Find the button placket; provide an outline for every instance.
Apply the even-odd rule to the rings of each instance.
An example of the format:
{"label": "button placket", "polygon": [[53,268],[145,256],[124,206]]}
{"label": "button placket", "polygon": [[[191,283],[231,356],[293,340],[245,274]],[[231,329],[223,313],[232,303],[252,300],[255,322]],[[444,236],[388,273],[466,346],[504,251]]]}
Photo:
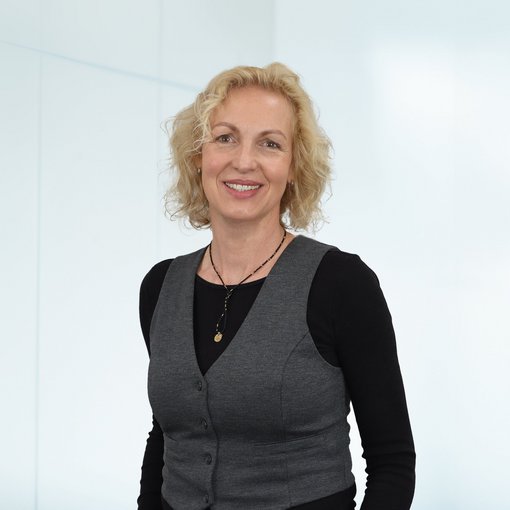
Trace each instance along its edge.
{"label": "button placket", "polygon": [[[208,420],[203,416],[199,418],[199,425],[204,432],[208,430],[209,426]],[[204,463],[209,466],[213,463],[213,457],[209,452],[204,453],[202,458]],[[194,386],[197,392],[203,392],[204,388],[204,383],[199,379],[195,379]],[[210,500],[209,493],[204,493],[203,500],[205,504],[209,504]],[[205,394],[204,396],[207,402],[207,397]]]}

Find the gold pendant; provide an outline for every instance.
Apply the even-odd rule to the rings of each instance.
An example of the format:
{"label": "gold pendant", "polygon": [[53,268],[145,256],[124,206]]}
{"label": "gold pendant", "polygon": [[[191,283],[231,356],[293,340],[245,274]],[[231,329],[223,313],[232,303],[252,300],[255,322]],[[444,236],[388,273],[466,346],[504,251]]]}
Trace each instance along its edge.
{"label": "gold pendant", "polygon": [[222,336],[223,336],[221,332],[217,332],[215,336],[214,337],[214,341],[217,343],[221,341],[222,340]]}

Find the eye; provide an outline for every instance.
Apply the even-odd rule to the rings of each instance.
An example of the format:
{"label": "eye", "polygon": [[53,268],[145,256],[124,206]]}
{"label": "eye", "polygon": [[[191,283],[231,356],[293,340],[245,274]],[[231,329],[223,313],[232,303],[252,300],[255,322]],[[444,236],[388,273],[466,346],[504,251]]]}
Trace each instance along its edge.
{"label": "eye", "polygon": [[263,145],[266,147],[273,149],[281,149],[281,145],[273,140],[268,139],[263,141]]}
{"label": "eye", "polygon": [[215,138],[215,141],[221,143],[230,143],[234,141],[233,137],[229,134],[221,134]]}

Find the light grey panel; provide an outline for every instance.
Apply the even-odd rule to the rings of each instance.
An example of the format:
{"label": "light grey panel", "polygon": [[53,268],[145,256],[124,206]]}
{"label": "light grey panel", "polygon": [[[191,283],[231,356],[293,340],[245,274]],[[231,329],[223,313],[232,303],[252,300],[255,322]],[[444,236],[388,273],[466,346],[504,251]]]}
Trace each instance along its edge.
{"label": "light grey panel", "polygon": [[37,242],[39,123],[39,57],[29,52],[0,43],[0,63],[2,71],[0,78],[0,195],[0,401],[1,408],[0,433],[0,499],[2,507],[17,510],[32,508],[35,500],[36,421],[37,411],[36,387],[37,375]]}
{"label": "light grey panel", "polygon": [[2,0],[0,3],[0,41],[4,41],[31,47],[38,47],[40,40],[40,0]]}
{"label": "light grey panel", "polygon": [[111,0],[107,1],[95,0],[82,1],[54,0],[42,0],[42,36],[41,45],[44,50],[78,60],[99,65],[156,77],[158,73],[159,0]]}
{"label": "light grey panel", "polygon": [[273,55],[273,42],[274,0],[263,0],[256,2],[241,2],[234,0],[221,0],[213,2],[206,0],[193,0],[188,2],[164,2],[162,17],[162,48],[161,75],[164,79],[202,88],[218,72],[236,65],[265,65],[272,61]]}
{"label": "light grey panel", "polygon": [[156,84],[45,56],[43,63],[42,144],[41,279],[40,364],[40,454],[39,471],[40,489],[39,510],[108,508],[115,509],[129,508],[136,499],[141,461],[148,423],[146,396],[146,354],[138,322],[138,293],[141,277],[154,259],[157,228],[154,220],[155,168],[157,164],[158,96]]}

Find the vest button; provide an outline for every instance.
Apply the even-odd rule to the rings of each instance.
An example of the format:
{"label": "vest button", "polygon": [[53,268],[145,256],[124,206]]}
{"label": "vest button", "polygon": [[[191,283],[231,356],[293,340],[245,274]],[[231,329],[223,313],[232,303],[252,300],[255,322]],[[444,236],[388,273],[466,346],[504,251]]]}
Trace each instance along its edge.
{"label": "vest button", "polygon": [[198,391],[201,391],[202,389],[202,383],[199,379],[196,384],[196,387]]}
{"label": "vest button", "polygon": [[210,454],[206,454],[204,458],[205,458],[206,465],[207,464],[211,464],[212,462],[212,456]]}
{"label": "vest button", "polygon": [[201,423],[204,429],[207,429],[208,428],[208,424],[206,420],[203,417],[201,420]]}

